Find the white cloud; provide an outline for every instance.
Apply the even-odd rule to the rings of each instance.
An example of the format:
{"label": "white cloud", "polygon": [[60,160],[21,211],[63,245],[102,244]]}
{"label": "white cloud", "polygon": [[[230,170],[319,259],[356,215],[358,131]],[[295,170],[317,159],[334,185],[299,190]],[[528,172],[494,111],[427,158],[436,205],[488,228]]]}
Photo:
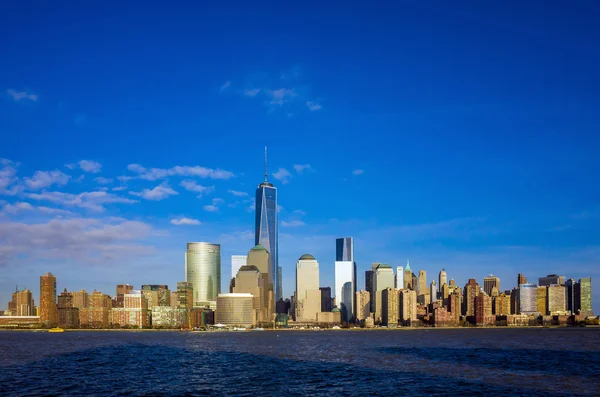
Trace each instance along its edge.
{"label": "white cloud", "polygon": [[218,207],[214,205],[206,205],[203,207],[205,211],[210,212],[216,212],[218,211]]}
{"label": "white cloud", "polygon": [[109,184],[113,182],[115,180],[111,178],[102,177],[98,177],[94,180],[99,184]]}
{"label": "white cloud", "polygon": [[45,191],[41,193],[30,193],[26,195],[29,198],[40,201],[47,201],[56,203],[67,206],[72,206],[89,209],[95,211],[104,211],[104,204],[120,203],[124,203],[128,204],[133,203],[137,203],[138,201],[122,197],[103,191],[98,191],[86,192],[78,194],[73,194],[54,191],[49,193]]}
{"label": "white cloud", "polygon": [[29,189],[38,189],[48,187],[55,184],[58,185],[64,185],[68,183],[70,176],[60,171],[57,170],[53,171],[36,171],[31,178],[25,178],[24,182]]}
{"label": "white cloud", "polygon": [[302,174],[305,170],[311,170],[312,168],[310,164],[294,164],[293,166],[295,170],[298,174]]}
{"label": "white cloud", "polygon": [[93,173],[97,173],[101,171],[102,165],[99,163],[95,161],[87,160],[80,160],[78,164],[83,171]]}
{"label": "white cloud", "polygon": [[305,216],[306,214],[306,212],[301,210],[295,210],[294,209],[293,214],[301,216]]}
{"label": "white cloud", "polygon": [[121,260],[132,255],[147,255],[155,252],[154,247],[140,245],[133,242],[148,236],[152,230],[150,226],[141,222],[118,220],[106,220],[82,218],[72,219],[54,219],[46,223],[29,224],[16,222],[10,222],[0,223],[0,247],[9,247],[0,251],[0,266],[8,265],[17,256],[46,260],[58,259],[65,260],[75,260],[80,263],[84,262],[104,264],[108,260],[117,259]]}
{"label": "white cloud", "polygon": [[356,175],[360,175],[364,174],[364,170],[360,169],[357,169],[351,172],[353,173],[351,174]]}
{"label": "white cloud", "polygon": [[237,197],[246,197],[250,195],[246,192],[239,191],[233,190],[228,190],[228,192]]}
{"label": "white cloud", "polygon": [[137,173],[139,178],[152,181],[154,180],[163,179],[169,176],[185,176],[198,177],[208,179],[223,179],[226,180],[235,176],[232,172],[220,169],[214,169],[198,166],[176,166],[168,169],[154,168],[148,169],[138,164],[130,164],[127,168],[131,171]]}
{"label": "white cloud", "polygon": [[19,101],[23,99],[28,100],[35,102],[37,102],[38,98],[37,94],[30,93],[26,91],[17,91],[12,89],[8,89],[7,94],[12,97],[15,101]]}
{"label": "white cloud", "polygon": [[17,171],[16,166],[11,160],[5,159],[0,158],[0,165],[3,165],[0,168],[0,195],[7,195],[12,196],[18,193],[22,190],[22,186],[18,184],[18,179],[16,176]]}
{"label": "white cloud", "polygon": [[302,221],[298,220],[291,220],[293,221],[285,222],[287,221],[282,221],[281,224],[282,227],[296,227],[303,226],[306,224]]}
{"label": "white cloud", "polygon": [[136,192],[130,191],[129,193],[133,195],[141,197],[147,200],[158,201],[165,199],[172,195],[178,195],[179,193],[172,189],[168,184],[163,183],[151,189],[144,189],[140,192]]}
{"label": "white cloud", "polygon": [[186,190],[199,193],[198,198],[202,197],[204,194],[208,194],[214,191],[216,187],[212,186],[205,186],[197,184],[195,181],[191,180],[185,180],[180,183],[180,186],[184,187]]}
{"label": "white cloud", "polygon": [[71,163],[67,164],[65,164],[65,167],[72,170],[76,168],[77,168],[77,164]]}
{"label": "white cloud", "polygon": [[212,204],[214,205],[218,205],[226,203],[224,202],[226,201],[220,198],[213,198],[212,200]]}
{"label": "white cloud", "polygon": [[13,204],[6,204],[4,207],[2,212],[8,214],[16,214],[20,212],[30,212],[37,211],[43,214],[52,215],[75,215],[70,211],[42,206],[35,207],[29,203],[25,202],[16,202]]}
{"label": "white cloud", "polygon": [[226,81],[220,88],[220,92],[223,92],[228,89],[231,85],[231,81]]}
{"label": "white cloud", "polygon": [[280,181],[284,184],[287,184],[293,176],[287,169],[283,168],[279,168],[278,171],[272,174],[275,178],[276,179]]}
{"label": "white cloud", "polygon": [[253,89],[248,89],[244,90],[244,95],[247,96],[252,97],[256,97],[259,93],[261,90],[257,88]]}
{"label": "white cloud", "polygon": [[306,105],[309,109],[309,110],[314,111],[320,110],[322,107],[321,105],[313,101],[308,101],[307,100]]}
{"label": "white cloud", "polygon": [[289,101],[289,100],[297,95],[293,89],[283,88],[275,90],[268,90],[267,93],[270,98],[269,105],[275,105],[280,106]]}
{"label": "white cloud", "polygon": [[183,217],[179,218],[173,219],[169,222],[174,225],[199,225],[201,224],[200,220]]}

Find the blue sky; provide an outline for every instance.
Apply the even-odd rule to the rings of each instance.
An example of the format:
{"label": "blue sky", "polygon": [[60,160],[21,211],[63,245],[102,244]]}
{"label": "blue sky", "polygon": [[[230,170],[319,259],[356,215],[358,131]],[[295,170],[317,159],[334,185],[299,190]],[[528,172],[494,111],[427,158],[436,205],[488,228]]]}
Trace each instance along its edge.
{"label": "blue sky", "polygon": [[[280,256],[286,296],[293,294],[295,261],[303,253],[312,253],[321,263],[321,284],[333,286],[335,237],[354,236],[360,288],[364,286],[364,271],[377,261],[427,270],[431,280],[443,267],[459,284],[494,273],[505,290],[514,287],[518,271],[533,280],[552,272],[572,277],[600,277],[599,78],[600,7],[593,1],[562,6],[557,2],[515,2],[511,7],[473,2],[391,2],[358,6],[346,2],[308,3],[284,7],[279,2],[158,5],[150,2],[66,4],[18,2],[0,6],[0,182],[0,308],[5,308],[16,285],[39,291],[39,276],[49,270],[57,276],[59,290],[95,289],[114,295],[114,284],[174,283],[184,278],[183,261],[187,241],[208,241],[222,244],[222,286],[225,291],[230,275],[230,254],[245,254],[253,244],[252,196],[263,175],[263,146],[269,147],[269,177],[278,188],[280,211]],[[600,294],[595,287],[593,308],[600,311]]]}

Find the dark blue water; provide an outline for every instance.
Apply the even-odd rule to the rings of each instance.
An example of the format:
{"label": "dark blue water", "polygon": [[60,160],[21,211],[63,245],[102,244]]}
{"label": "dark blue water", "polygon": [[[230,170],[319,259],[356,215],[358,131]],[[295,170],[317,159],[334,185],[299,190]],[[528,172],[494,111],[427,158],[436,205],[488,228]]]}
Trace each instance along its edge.
{"label": "dark blue water", "polygon": [[460,329],[454,330],[275,332],[217,333],[147,332],[67,332],[60,334],[9,332],[0,332],[0,396],[72,396],[81,395],[122,396],[193,396],[197,395],[256,396],[287,395],[296,396],[319,395],[419,395],[442,396],[477,395],[528,395],[544,396],[600,395],[600,329]]}

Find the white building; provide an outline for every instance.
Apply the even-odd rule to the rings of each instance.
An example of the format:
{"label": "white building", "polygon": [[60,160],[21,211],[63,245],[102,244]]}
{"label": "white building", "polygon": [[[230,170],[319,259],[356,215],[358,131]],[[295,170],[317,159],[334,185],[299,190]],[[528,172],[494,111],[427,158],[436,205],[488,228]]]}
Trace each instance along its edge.
{"label": "white building", "polygon": [[529,315],[538,313],[537,306],[537,285],[529,283],[527,284],[521,284],[519,287],[519,313]]}
{"label": "white building", "polygon": [[340,309],[342,317],[342,321],[346,322],[350,322],[354,321],[355,315],[355,296],[356,284],[354,266],[354,262],[350,261],[335,261],[335,295],[337,306]]}
{"label": "white building", "polygon": [[304,254],[299,259],[296,266],[296,290],[295,311],[296,321],[301,322],[317,322],[317,313],[321,311],[321,292],[319,288],[319,265],[317,260],[310,254]]}
{"label": "white building", "polygon": [[396,271],[396,289],[401,290],[399,289],[404,289],[404,271],[403,266],[397,266]]}

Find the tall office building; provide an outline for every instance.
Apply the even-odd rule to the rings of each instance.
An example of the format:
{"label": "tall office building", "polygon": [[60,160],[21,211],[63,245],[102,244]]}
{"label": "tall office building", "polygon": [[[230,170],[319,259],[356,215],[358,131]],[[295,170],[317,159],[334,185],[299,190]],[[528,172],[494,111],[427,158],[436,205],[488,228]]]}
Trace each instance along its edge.
{"label": "tall office building", "polygon": [[538,314],[537,301],[537,287],[535,284],[528,283],[519,285],[519,310],[520,314]]}
{"label": "tall office building", "polygon": [[364,320],[370,316],[370,296],[369,292],[365,290],[361,290],[356,293],[356,299],[357,307],[356,318],[358,322]]}
{"label": "tall office building", "polygon": [[[275,287],[272,282],[273,278],[271,276],[271,259],[270,254],[266,248],[261,245],[257,245],[248,252],[246,262],[248,266],[255,266],[261,274],[261,278],[263,285],[262,306],[265,311],[263,318],[269,318],[275,311],[275,304],[276,302],[274,293]],[[260,320],[263,321],[271,321],[269,320]]]}
{"label": "tall office building", "polygon": [[575,312],[585,315],[591,315],[593,314],[591,302],[591,278],[590,277],[586,278],[581,278],[578,283],[575,284],[574,292],[575,298]]}
{"label": "tall office building", "polygon": [[271,322],[270,314],[268,311],[269,307],[264,307],[265,284],[262,278],[262,274],[255,265],[243,265],[238,271],[235,277],[235,285],[233,289],[233,293],[243,293],[252,294],[253,323],[257,324],[259,322]]}
{"label": "tall office building", "polygon": [[353,237],[345,237],[343,238],[336,238],[336,261],[345,261],[354,262],[354,252]]}
{"label": "tall office building", "polygon": [[537,310],[540,314],[545,315],[548,310],[547,307],[547,287],[545,286],[538,286],[536,292],[536,306]]}
{"label": "tall office building", "polygon": [[409,261],[407,259],[407,264],[405,269],[404,270],[404,277],[403,275],[404,284],[403,289],[409,289],[413,290],[417,287],[416,286],[412,284],[412,271],[410,267]]}
{"label": "tall office building", "polygon": [[335,261],[335,295],[337,306],[340,309],[343,322],[353,322],[355,315],[355,295],[356,283],[354,269],[354,262],[350,261]]}
{"label": "tall office building", "polygon": [[430,296],[431,302],[433,302],[437,299],[438,293],[437,285],[435,280],[433,280],[430,285]]}
{"label": "tall office building", "polygon": [[369,292],[370,296],[370,309],[371,313],[374,313],[375,309],[374,302],[374,291],[375,293],[374,284],[374,280],[375,270],[379,263],[373,263],[372,265],[372,269],[370,270],[365,271],[365,290]]}
{"label": "tall office building", "polygon": [[405,289],[400,291],[399,292],[399,319],[402,325],[409,325],[417,320],[417,296],[416,291],[412,290]]}
{"label": "tall office building", "polygon": [[404,271],[403,266],[397,266],[396,269],[396,275],[395,288],[399,290],[404,288]]}
{"label": "tall office building", "polygon": [[277,209],[277,190],[272,183],[268,183],[267,158],[267,150],[265,146],[264,181],[256,188],[255,205],[255,245],[260,245],[266,248],[270,255],[269,274],[270,278],[268,281],[274,286],[275,300],[282,298],[282,293],[278,275],[279,271],[278,260],[278,232]]}
{"label": "tall office building", "polygon": [[245,255],[232,255],[231,258],[231,278],[235,278],[239,269],[247,264],[247,256]]}
{"label": "tall office building", "polygon": [[565,284],[566,302],[566,310],[570,311],[573,315],[575,312],[575,287],[576,281],[573,279],[568,279],[570,280],[566,280]]}
{"label": "tall office building", "polygon": [[484,278],[484,291],[488,296],[492,296],[492,290],[495,286],[497,289],[497,291],[500,291],[500,279],[492,274],[488,275],[490,276]]}
{"label": "tall office building", "polygon": [[48,325],[56,325],[58,321],[57,302],[56,277],[53,274],[49,272],[40,277],[40,323]]}
{"label": "tall office building", "polygon": [[387,288],[381,292],[382,302],[382,312],[381,321],[382,325],[387,326],[397,326],[399,318],[399,294],[397,288]]}
{"label": "tall office building", "polygon": [[301,322],[313,322],[317,321],[317,314],[321,308],[321,292],[319,288],[319,265],[317,260],[310,254],[304,254],[299,259],[296,265],[296,284],[295,311],[296,321]]}
{"label": "tall office building", "polygon": [[202,307],[209,306],[216,307],[216,298],[221,290],[221,266],[220,245],[203,242],[193,242],[187,244],[187,251],[185,255],[185,265],[186,281],[193,283],[193,296],[194,306]]}
{"label": "tall office building", "polygon": [[444,268],[439,273],[438,287],[440,296],[437,298],[447,298],[447,295],[446,297],[442,296],[441,292],[442,294],[444,284],[447,284],[447,274]]}
{"label": "tall office building", "polygon": [[566,289],[564,285],[551,285],[546,287],[547,289],[547,314],[552,315],[556,313],[561,313],[566,311]]}
{"label": "tall office building", "polygon": [[387,264],[379,264],[375,270],[373,286],[374,288],[374,305],[375,321],[381,318],[382,312],[382,298],[381,298],[383,290],[390,288],[394,288],[395,279],[394,272],[391,266]]}
{"label": "tall office building", "polygon": [[540,277],[539,280],[539,286],[561,285],[565,285],[565,276],[559,276],[555,274],[551,274],[544,277]]}
{"label": "tall office building", "polygon": [[463,309],[462,311],[464,315],[469,316],[475,316],[475,305],[474,307],[475,297],[480,293],[480,287],[478,283],[477,283],[475,279],[469,279],[467,283],[464,288],[463,301]]}
{"label": "tall office building", "polygon": [[426,271],[421,269],[418,273],[418,278],[419,276],[418,283],[418,293],[419,295],[423,295],[428,293]]}
{"label": "tall office building", "polygon": [[23,290],[14,292],[12,295],[12,299],[8,306],[12,316],[35,316],[35,309],[34,300],[32,294],[30,290],[25,289]]}
{"label": "tall office building", "polygon": [[331,291],[331,287],[320,287],[321,295],[321,312],[331,312],[333,308],[332,303]]}
{"label": "tall office building", "polygon": [[527,278],[521,273],[519,273],[518,276],[518,280],[517,287],[518,287],[523,284],[526,284],[527,282]]}

